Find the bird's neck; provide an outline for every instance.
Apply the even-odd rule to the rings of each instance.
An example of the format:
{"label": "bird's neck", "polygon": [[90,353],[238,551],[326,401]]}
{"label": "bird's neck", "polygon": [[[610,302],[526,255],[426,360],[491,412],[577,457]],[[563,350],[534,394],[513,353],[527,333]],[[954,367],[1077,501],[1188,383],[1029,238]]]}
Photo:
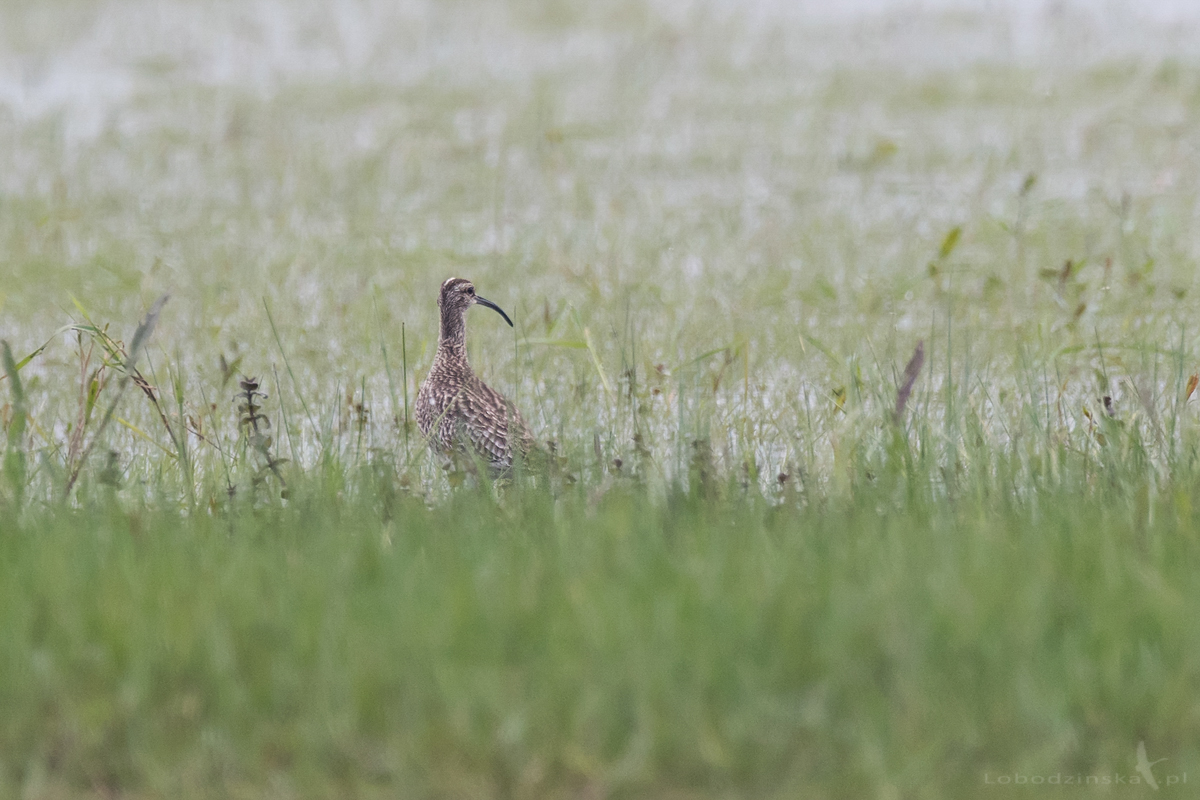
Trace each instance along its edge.
{"label": "bird's neck", "polygon": [[465,341],[465,314],[460,310],[442,310],[440,329],[436,357],[444,362],[467,364]]}

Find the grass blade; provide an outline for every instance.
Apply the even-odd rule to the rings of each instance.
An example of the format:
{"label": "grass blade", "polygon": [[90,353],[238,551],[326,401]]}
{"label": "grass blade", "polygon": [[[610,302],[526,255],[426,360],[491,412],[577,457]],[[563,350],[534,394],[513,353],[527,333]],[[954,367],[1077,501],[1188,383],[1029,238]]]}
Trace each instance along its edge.
{"label": "grass blade", "polygon": [[[310,429],[319,435],[319,430],[307,405],[304,395],[299,386],[290,362],[285,351],[266,298],[264,296],[263,304],[273,334],[293,386],[293,390],[297,395],[310,425]],[[321,448],[324,449],[324,443]]]}
{"label": "grass blade", "polygon": [[64,490],[64,498],[69,496],[90,453],[112,420],[135,371],[137,361],[156,326],[159,315],[169,296],[164,294],[153,305],[135,331],[126,357],[123,364],[123,374],[115,397],[108,407],[98,428],[76,464],[66,483]]}
{"label": "grass blade", "polygon": [[19,368],[14,360],[9,342],[1,341],[4,372],[10,383],[10,390],[13,400],[13,417],[8,429],[4,462],[4,475],[10,487],[14,503],[19,508],[22,504],[26,483],[26,457],[24,445],[24,436],[26,427],[27,407],[26,399],[19,375]]}

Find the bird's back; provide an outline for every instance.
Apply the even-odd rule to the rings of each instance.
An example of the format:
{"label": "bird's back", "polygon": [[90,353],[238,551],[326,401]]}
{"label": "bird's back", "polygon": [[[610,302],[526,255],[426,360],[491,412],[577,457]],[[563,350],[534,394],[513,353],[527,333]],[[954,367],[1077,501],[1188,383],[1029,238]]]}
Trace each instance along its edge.
{"label": "bird's back", "polygon": [[501,394],[473,376],[473,380],[468,381],[458,401],[458,414],[464,434],[476,452],[488,462],[494,471],[505,471],[511,468],[516,457],[528,454],[532,439],[526,424],[516,407]]}
{"label": "bird's back", "polygon": [[435,363],[418,396],[416,414],[419,429],[437,451],[445,455],[470,450],[486,461],[495,473],[509,470],[518,454],[528,453],[532,440],[527,425],[514,405],[468,370],[466,374]]}

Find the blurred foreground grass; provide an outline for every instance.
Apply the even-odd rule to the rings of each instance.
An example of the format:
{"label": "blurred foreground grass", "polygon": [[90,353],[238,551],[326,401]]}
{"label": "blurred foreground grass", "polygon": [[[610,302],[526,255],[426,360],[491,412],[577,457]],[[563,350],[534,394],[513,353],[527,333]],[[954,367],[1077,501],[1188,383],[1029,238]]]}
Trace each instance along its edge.
{"label": "blurred foreground grass", "polygon": [[[1115,797],[1145,793],[1112,778],[1134,774],[1140,743],[1161,782],[1200,774],[1197,512],[1200,506],[1194,307],[1200,258],[1200,37],[1059,8],[1028,32],[1004,12],[868,17],[849,23],[723,5],[478,3],[118,4],[61,2],[0,7],[0,336],[13,350],[0,386],[5,448],[0,492],[0,794],[27,797],[957,797],[1033,790],[1015,777],[1105,778]],[[470,357],[487,380],[515,400],[557,459],[542,484],[453,488],[405,419],[435,342],[435,288],[452,273],[471,278],[518,323],[471,316]],[[906,393],[904,371],[919,341],[925,358]],[[1036,796],[1079,796],[1069,783]]]}
{"label": "blurred foreground grass", "polygon": [[1000,776],[1133,774],[1135,745],[1144,740],[1162,779],[1196,771],[1194,686],[1200,675],[1197,483],[1147,506],[1139,486],[1036,488],[1019,502],[1009,494],[931,502],[904,476],[886,469],[851,497],[805,509],[737,495],[716,502],[681,494],[653,503],[636,489],[615,490],[593,506],[580,491],[555,500],[532,490],[495,502],[487,494],[460,492],[435,509],[373,488],[351,502],[319,485],[295,485],[288,507],[186,517],[111,503],[0,523],[0,702],[6,710],[0,732],[1,791],[10,796],[298,797],[955,797],[1001,791]]}

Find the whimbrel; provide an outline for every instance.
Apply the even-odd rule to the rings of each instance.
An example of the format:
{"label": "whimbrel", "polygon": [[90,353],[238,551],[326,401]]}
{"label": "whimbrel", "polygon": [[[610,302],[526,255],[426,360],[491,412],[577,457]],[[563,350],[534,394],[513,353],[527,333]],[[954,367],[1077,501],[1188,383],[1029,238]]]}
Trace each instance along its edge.
{"label": "whimbrel", "polygon": [[442,284],[438,300],[441,318],[438,345],[432,366],[419,391],[416,402],[416,417],[419,429],[436,453],[449,456],[456,452],[473,452],[488,463],[494,476],[510,471],[516,453],[528,454],[532,441],[527,426],[514,405],[476,376],[468,363],[465,340],[465,315],[471,305],[483,305],[498,312],[511,327],[513,323],[497,305],[477,295],[471,281],[451,277]]}

